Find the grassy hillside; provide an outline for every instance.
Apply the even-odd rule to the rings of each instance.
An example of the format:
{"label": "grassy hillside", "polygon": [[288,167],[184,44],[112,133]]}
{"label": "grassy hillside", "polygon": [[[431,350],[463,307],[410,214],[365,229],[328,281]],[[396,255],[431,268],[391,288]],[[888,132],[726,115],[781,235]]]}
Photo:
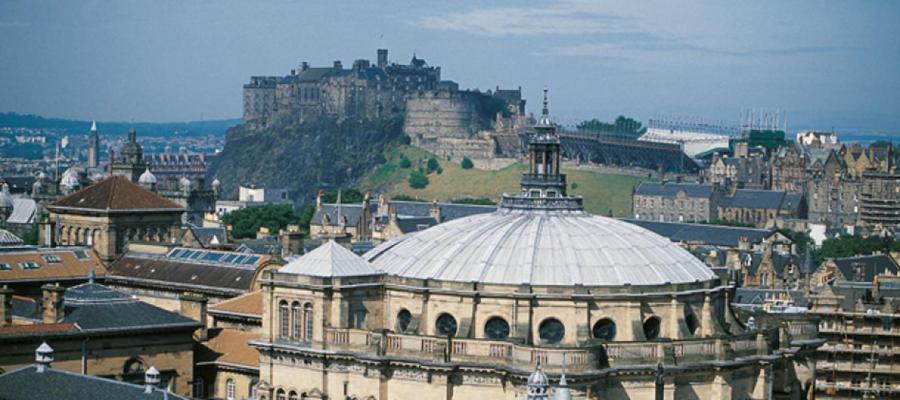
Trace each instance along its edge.
{"label": "grassy hillside", "polygon": [[[413,189],[408,186],[407,178],[411,170],[424,166],[431,154],[421,149],[407,146],[396,146],[387,150],[385,156],[387,162],[378,167],[375,171],[362,178],[359,185],[361,189],[376,192],[385,192],[389,196],[404,194],[428,200],[436,199],[442,201],[463,197],[485,197],[497,201],[502,193],[513,193],[519,191],[519,179],[526,166],[516,164],[497,171],[488,171],[473,169],[466,170],[461,168],[459,164],[445,159],[438,159],[443,170],[442,174],[432,173],[428,175],[429,185],[423,189]],[[627,175],[611,174],[585,170],[571,170],[564,168],[569,184],[569,193],[584,196],[586,209],[592,213],[606,215],[611,208],[615,216],[628,216],[631,208],[631,189],[643,178]],[[405,169],[400,167],[401,154],[406,156],[411,162],[411,168]]]}

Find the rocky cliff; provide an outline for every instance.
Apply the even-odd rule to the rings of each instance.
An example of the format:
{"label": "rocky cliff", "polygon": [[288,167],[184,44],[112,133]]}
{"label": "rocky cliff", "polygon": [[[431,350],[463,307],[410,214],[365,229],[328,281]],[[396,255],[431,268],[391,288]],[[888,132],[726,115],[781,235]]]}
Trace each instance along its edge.
{"label": "rocky cliff", "polygon": [[221,181],[222,198],[236,198],[238,185],[254,184],[266,187],[293,189],[296,203],[301,204],[311,201],[319,188],[344,186],[355,183],[361,176],[383,161],[382,153],[385,147],[402,136],[402,117],[375,120],[318,118],[298,125],[280,126],[251,130],[242,125],[233,128],[227,132],[225,148],[215,161],[210,169],[208,182],[214,177]]}

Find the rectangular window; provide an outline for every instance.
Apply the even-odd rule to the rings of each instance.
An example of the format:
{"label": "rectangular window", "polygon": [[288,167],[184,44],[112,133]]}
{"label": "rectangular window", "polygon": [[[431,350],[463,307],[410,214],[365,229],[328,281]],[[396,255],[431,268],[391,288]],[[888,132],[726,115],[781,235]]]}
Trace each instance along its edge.
{"label": "rectangular window", "polygon": [[25,270],[30,269],[37,269],[40,267],[37,263],[28,261],[30,262],[22,262],[18,263],[18,265],[21,269]]}
{"label": "rectangular window", "polygon": [[9,264],[4,263],[0,263],[0,271],[6,271],[11,270],[11,268]]}
{"label": "rectangular window", "polygon": [[75,256],[78,260],[86,260],[90,258],[86,252],[87,251],[81,250],[75,250],[73,252]]}

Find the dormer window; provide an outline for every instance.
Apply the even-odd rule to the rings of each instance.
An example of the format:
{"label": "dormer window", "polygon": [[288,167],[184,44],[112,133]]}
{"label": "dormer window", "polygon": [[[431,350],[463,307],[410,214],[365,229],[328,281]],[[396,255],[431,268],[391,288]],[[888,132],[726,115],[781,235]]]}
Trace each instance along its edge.
{"label": "dormer window", "polygon": [[40,265],[35,262],[27,261],[29,262],[22,262],[18,263],[18,265],[21,269],[25,270],[32,269],[36,269],[40,268]]}
{"label": "dormer window", "polygon": [[61,261],[60,257],[58,255],[54,254],[46,254],[42,256],[43,260],[48,263],[60,263]]}
{"label": "dormer window", "polygon": [[0,271],[8,271],[12,269],[9,264],[5,263],[0,263]]}

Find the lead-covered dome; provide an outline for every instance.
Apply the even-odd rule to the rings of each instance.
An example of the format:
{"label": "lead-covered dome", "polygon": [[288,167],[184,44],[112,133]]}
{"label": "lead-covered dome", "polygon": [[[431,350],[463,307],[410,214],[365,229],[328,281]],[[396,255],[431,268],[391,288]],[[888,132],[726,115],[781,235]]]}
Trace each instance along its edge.
{"label": "lead-covered dome", "polygon": [[496,212],[458,219],[384,243],[364,255],[374,266],[388,274],[410,278],[494,284],[549,286],[604,286],[677,284],[712,280],[715,276],[710,269],[688,252],[665,238],[635,225],[610,218],[600,217],[581,211],[500,210]]}

